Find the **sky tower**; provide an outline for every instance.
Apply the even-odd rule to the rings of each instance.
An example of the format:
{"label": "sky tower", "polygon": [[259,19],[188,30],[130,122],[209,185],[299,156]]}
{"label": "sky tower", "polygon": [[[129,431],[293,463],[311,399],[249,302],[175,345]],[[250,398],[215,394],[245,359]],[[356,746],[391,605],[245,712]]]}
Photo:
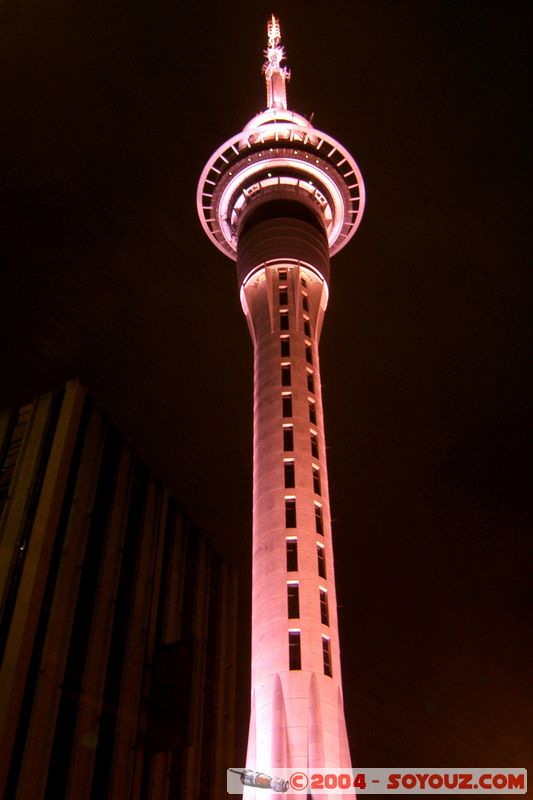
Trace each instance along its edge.
{"label": "sky tower", "polygon": [[198,213],[206,234],[223,253],[236,261],[241,302],[254,344],[254,429],[251,713],[246,767],[260,770],[295,767],[345,767],[351,764],[344,717],[318,344],[328,297],[330,257],[347,244],[359,225],[364,208],[364,187],[360,171],[349,153],[332,137],[314,128],[310,121],[287,108],[286,87],[290,74],[285,65],[279,22],[273,15],[268,23],[268,39],[264,67],[267,107],[211,156],[200,178],[197,196]]}

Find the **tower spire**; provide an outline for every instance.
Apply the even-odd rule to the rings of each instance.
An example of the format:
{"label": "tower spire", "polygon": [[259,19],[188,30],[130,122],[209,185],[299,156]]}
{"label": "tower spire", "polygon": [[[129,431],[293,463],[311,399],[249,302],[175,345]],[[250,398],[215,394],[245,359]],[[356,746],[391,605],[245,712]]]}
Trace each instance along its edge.
{"label": "tower spire", "polygon": [[281,61],[285,58],[284,47],[280,44],[281,38],[281,32],[279,20],[272,14],[267,24],[267,48],[264,52],[266,60],[263,66],[263,71],[265,75],[267,94],[267,109],[287,109],[286,88],[286,83],[290,78],[290,71],[286,66],[281,66]]}

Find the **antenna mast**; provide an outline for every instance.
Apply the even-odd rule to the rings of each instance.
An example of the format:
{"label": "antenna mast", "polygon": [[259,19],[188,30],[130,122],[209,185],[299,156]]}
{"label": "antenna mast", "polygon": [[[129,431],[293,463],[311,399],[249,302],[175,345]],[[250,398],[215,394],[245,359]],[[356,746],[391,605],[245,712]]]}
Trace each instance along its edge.
{"label": "antenna mast", "polygon": [[281,31],[278,18],[272,15],[267,24],[268,47],[264,52],[266,60],[263,66],[263,71],[265,75],[267,94],[267,109],[287,109],[286,87],[286,83],[290,78],[290,71],[286,66],[281,66],[281,61],[285,58],[284,47],[280,44],[281,38]]}

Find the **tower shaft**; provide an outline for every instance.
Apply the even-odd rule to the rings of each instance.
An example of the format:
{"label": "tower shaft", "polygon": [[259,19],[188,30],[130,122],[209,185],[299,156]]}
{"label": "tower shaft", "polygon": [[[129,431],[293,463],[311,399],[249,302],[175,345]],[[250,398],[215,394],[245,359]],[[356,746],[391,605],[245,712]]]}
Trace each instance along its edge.
{"label": "tower shaft", "polygon": [[252,705],[248,760],[255,767],[317,767],[350,765],[343,710],[334,573],[318,343],[327,297],[327,285],[313,269],[289,258],[279,258],[262,267],[243,287],[242,298],[254,340],[254,453],[252,633]]}
{"label": "tower shaft", "polygon": [[344,720],[330,512],[318,345],[328,296],[329,255],[325,233],[318,220],[306,208],[293,209],[291,195],[282,203],[281,189],[260,214],[253,208],[243,223],[237,251],[237,270],[243,278],[241,300],[254,345],[253,584],[252,589],[252,696],[247,765],[257,769],[339,767],[351,764]]}

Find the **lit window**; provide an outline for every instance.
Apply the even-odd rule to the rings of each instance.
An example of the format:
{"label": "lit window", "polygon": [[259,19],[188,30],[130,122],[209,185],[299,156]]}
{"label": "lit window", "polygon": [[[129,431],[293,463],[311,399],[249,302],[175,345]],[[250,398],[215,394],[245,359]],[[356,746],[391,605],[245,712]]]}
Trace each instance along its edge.
{"label": "lit window", "polygon": [[300,631],[289,631],[289,670],[301,670],[301,658],[300,635]]}
{"label": "lit window", "polygon": [[299,618],[300,614],[299,605],[299,587],[297,583],[289,583],[287,586],[288,619],[295,619]]}
{"label": "lit window", "polygon": [[304,318],[304,332],[306,336],[311,337],[311,329],[309,319]]}
{"label": "lit window", "polygon": [[309,404],[309,419],[312,424],[317,424],[317,420],[316,407],[315,403],[310,399],[308,400]]}
{"label": "lit window", "polygon": [[286,336],[281,338],[280,342],[281,358],[290,357],[290,341],[288,336]]}
{"label": "lit window", "polygon": [[314,381],[313,374],[311,373],[307,373],[307,387],[310,392],[314,393],[315,389],[314,388]]}
{"label": "lit window", "polygon": [[284,427],[283,432],[283,447],[284,451],[289,452],[294,450],[293,428],[292,427]]}
{"label": "lit window", "polygon": [[291,386],[291,369],[290,365],[283,365],[281,369],[281,386]]}
{"label": "lit window", "polygon": [[279,300],[280,306],[287,306],[288,304],[288,291],[286,287],[282,288],[280,288],[279,295]]}
{"label": "lit window", "polygon": [[326,571],[326,567],[325,548],[317,542],[317,553],[318,573],[320,578],[327,579]]}
{"label": "lit window", "polygon": [[286,528],[296,528],[296,500],[293,498],[285,498],[285,524]]}
{"label": "lit window", "polygon": [[321,490],[320,473],[319,468],[313,466],[313,489],[315,494],[321,495]]}
{"label": "lit window", "polygon": [[323,535],[323,525],[322,508],[319,504],[315,503],[315,529],[318,534]]}
{"label": "lit window", "polygon": [[311,452],[312,456],[318,459],[319,455],[318,446],[318,438],[316,433],[312,431],[311,432],[310,436],[311,436],[310,442],[311,440]]}
{"label": "lit window", "polygon": [[288,396],[282,396],[282,411],[283,417],[292,417],[292,398],[289,394]]}
{"label": "lit window", "polygon": [[286,539],[286,551],[287,571],[289,572],[298,571],[298,545],[296,539]]}
{"label": "lit window", "polygon": [[308,344],[306,344],[305,353],[306,351],[306,359],[307,363],[311,364],[313,363],[312,350],[311,346]]}
{"label": "lit window", "polygon": [[323,589],[320,589],[320,601],[321,619],[321,623],[324,625],[329,626],[329,615],[328,604],[327,591]]}
{"label": "lit window", "polygon": [[323,654],[323,658],[324,674],[327,676],[332,677],[331,657],[330,648],[330,639],[323,635],[322,640]]}
{"label": "lit window", "polygon": [[280,330],[288,330],[289,328],[289,319],[288,312],[286,312],[282,311],[281,313],[280,311]]}

